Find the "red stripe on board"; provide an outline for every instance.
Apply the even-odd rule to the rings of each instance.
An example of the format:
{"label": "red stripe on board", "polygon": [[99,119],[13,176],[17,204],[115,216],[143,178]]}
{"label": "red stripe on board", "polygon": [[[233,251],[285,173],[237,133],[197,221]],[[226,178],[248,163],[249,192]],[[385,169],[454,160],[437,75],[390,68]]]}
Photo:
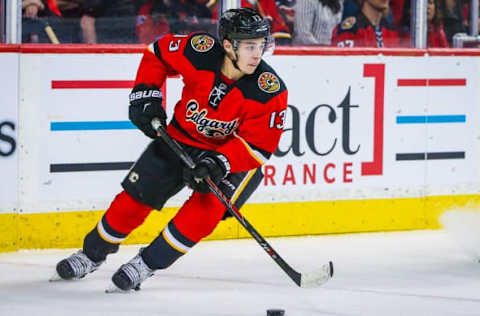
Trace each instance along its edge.
{"label": "red stripe on board", "polygon": [[14,44],[0,44],[0,52],[4,53],[15,52],[19,52],[20,50],[20,45]]}
{"label": "red stripe on board", "polygon": [[31,53],[40,54],[44,53],[49,54],[85,54],[89,53],[94,54],[101,54],[106,53],[117,54],[142,53],[146,49],[147,45],[145,44],[132,44],[128,45],[122,44],[97,44],[93,45],[73,44],[22,44],[20,47],[20,53]]}
{"label": "red stripe on board", "polygon": [[466,86],[466,79],[462,78],[463,79],[429,79],[428,85],[431,86]]}
{"label": "red stripe on board", "polygon": [[[423,56],[426,54],[432,56],[480,56],[480,49],[462,48],[464,49],[454,49],[450,48],[446,49],[424,49],[402,48],[396,49],[380,48],[343,48],[312,46],[277,46],[274,55],[336,55],[340,56],[351,55],[357,56],[366,55],[407,56]],[[40,54],[44,53],[49,54],[83,54],[87,53],[96,54],[109,53],[114,54],[137,53],[141,53],[146,49],[146,44],[94,44],[96,45],[83,44],[0,44],[0,52],[14,52]]]}
{"label": "red stripe on board", "polygon": [[431,49],[427,49],[429,57],[430,56],[480,56],[480,49],[476,48],[457,48],[453,49],[449,48],[429,48]]}
{"label": "red stripe on board", "polygon": [[427,79],[398,79],[397,84],[397,86],[427,86]]}
{"label": "red stripe on board", "polygon": [[373,161],[369,162],[361,162],[361,175],[383,175],[383,152],[384,130],[384,110],[385,88],[385,64],[365,64],[363,77],[370,77],[374,78],[374,119],[373,152]]}
{"label": "red stripe on board", "polygon": [[55,80],[51,82],[51,88],[54,89],[124,89],[133,88],[134,84],[134,81],[118,80],[119,81],[110,80],[104,81],[90,80],[78,81],[80,80],[72,81],[55,81]]}
{"label": "red stripe on board", "polygon": [[424,49],[384,48],[340,48],[336,47],[314,46],[276,46],[275,48],[274,55],[307,55],[338,56],[368,56],[373,55],[396,56],[424,56],[428,51]]}
{"label": "red stripe on board", "polygon": [[464,78],[450,78],[448,79],[398,79],[397,84],[397,86],[401,87],[402,86],[408,86],[412,87],[416,86],[420,86],[424,87],[429,86],[466,86],[466,79]]}

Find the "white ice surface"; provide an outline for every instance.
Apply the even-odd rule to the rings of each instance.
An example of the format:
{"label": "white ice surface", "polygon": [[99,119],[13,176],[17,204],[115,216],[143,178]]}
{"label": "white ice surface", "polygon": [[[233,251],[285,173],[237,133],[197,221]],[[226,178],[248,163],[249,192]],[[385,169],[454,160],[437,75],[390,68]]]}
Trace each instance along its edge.
{"label": "white ice surface", "polygon": [[96,272],[79,281],[49,283],[48,281],[58,260],[70,254],[73,250],[22,251],[15,253],[0,254],[0,315],[27,316],[50,315],[96,315],[229,316],[266,315],[267,308],[280,308],[286,311],[285,316],[316,315],[480,315],[480,264],[460,248],[446,231],[412,231],[404,232],[360,234],[268,239],[273,247],[295,268],[301,272],[308,272],[331,259],[335,266],[335,277],[322,287],[311,289],[298,288],[252,239],[208,242],[200,243],[168,270],[158,272],[144,283],[141,291],[128,294],[104,294],[109,278],[118,266],[133,257],[140,246],[123,246],[118,253],[109,257],[107,263]]}

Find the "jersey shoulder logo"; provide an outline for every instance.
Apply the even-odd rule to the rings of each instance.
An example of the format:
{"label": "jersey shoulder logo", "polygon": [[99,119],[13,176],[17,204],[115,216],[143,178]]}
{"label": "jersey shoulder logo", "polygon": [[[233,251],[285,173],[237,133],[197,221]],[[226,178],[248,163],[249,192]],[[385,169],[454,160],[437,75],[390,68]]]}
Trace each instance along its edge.
{"label": "jersey shoulder logo", "polygon": [[356,17],[352,16],[344,19],[341,24],[341,29],[344,30],[348,30],[352,28],[355,25],[356,21]]}
{"label": "jersey shoulder logo", "polygon": [[205,34],[199,34],[201,35],[196,35],[191,38],[191,43],[192,47],[195,51],[203,53],[209,51],[214,45],[214,39],[211,37]]}
{"label": "jersey shoulder logo", "polygon": [[280,82],[277,76],[270,72],[264,72],[259,76],[258,81],[258,85],[261,90],[267,93],[274,93],[280,90]]}

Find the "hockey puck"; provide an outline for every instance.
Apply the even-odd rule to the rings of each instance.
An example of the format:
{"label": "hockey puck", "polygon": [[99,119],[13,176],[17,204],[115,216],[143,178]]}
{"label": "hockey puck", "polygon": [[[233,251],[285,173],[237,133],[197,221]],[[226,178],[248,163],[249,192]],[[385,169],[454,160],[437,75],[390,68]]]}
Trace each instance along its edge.
{"label": "hockey puck", "polygon": [[267,316],[284,316],[285,312],[285,310],[281,309],[268,309],[267,312]]}

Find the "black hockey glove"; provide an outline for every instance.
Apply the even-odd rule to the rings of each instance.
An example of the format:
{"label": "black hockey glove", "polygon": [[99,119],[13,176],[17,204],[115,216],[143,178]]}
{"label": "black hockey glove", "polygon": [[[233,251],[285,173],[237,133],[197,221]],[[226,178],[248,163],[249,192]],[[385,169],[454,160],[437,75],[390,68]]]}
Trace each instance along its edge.
{"label": "black hockey glove", "polygon": [[183,175],[184,182],[192,189],[200,193],[205,194],[210,192],[208,185],[203,179],[209,177],[217,185],[230,173],[230,165],[226,157],[221,154],[213,152],[207,152],[205,155],[201,156],[194,169],[187,167],[184,168]]}
{"label": "black hockey glove", "polygon": [[152,118],[158,117],[162,125],[166,127],[166,113],[162,106],[163,97],[157,86],[149,86],[145,84],[139,84],[134,87],[129,97],[130,101],[129,112],[129,118],[147,137],[155,138],[157,134],[151,124]]}

